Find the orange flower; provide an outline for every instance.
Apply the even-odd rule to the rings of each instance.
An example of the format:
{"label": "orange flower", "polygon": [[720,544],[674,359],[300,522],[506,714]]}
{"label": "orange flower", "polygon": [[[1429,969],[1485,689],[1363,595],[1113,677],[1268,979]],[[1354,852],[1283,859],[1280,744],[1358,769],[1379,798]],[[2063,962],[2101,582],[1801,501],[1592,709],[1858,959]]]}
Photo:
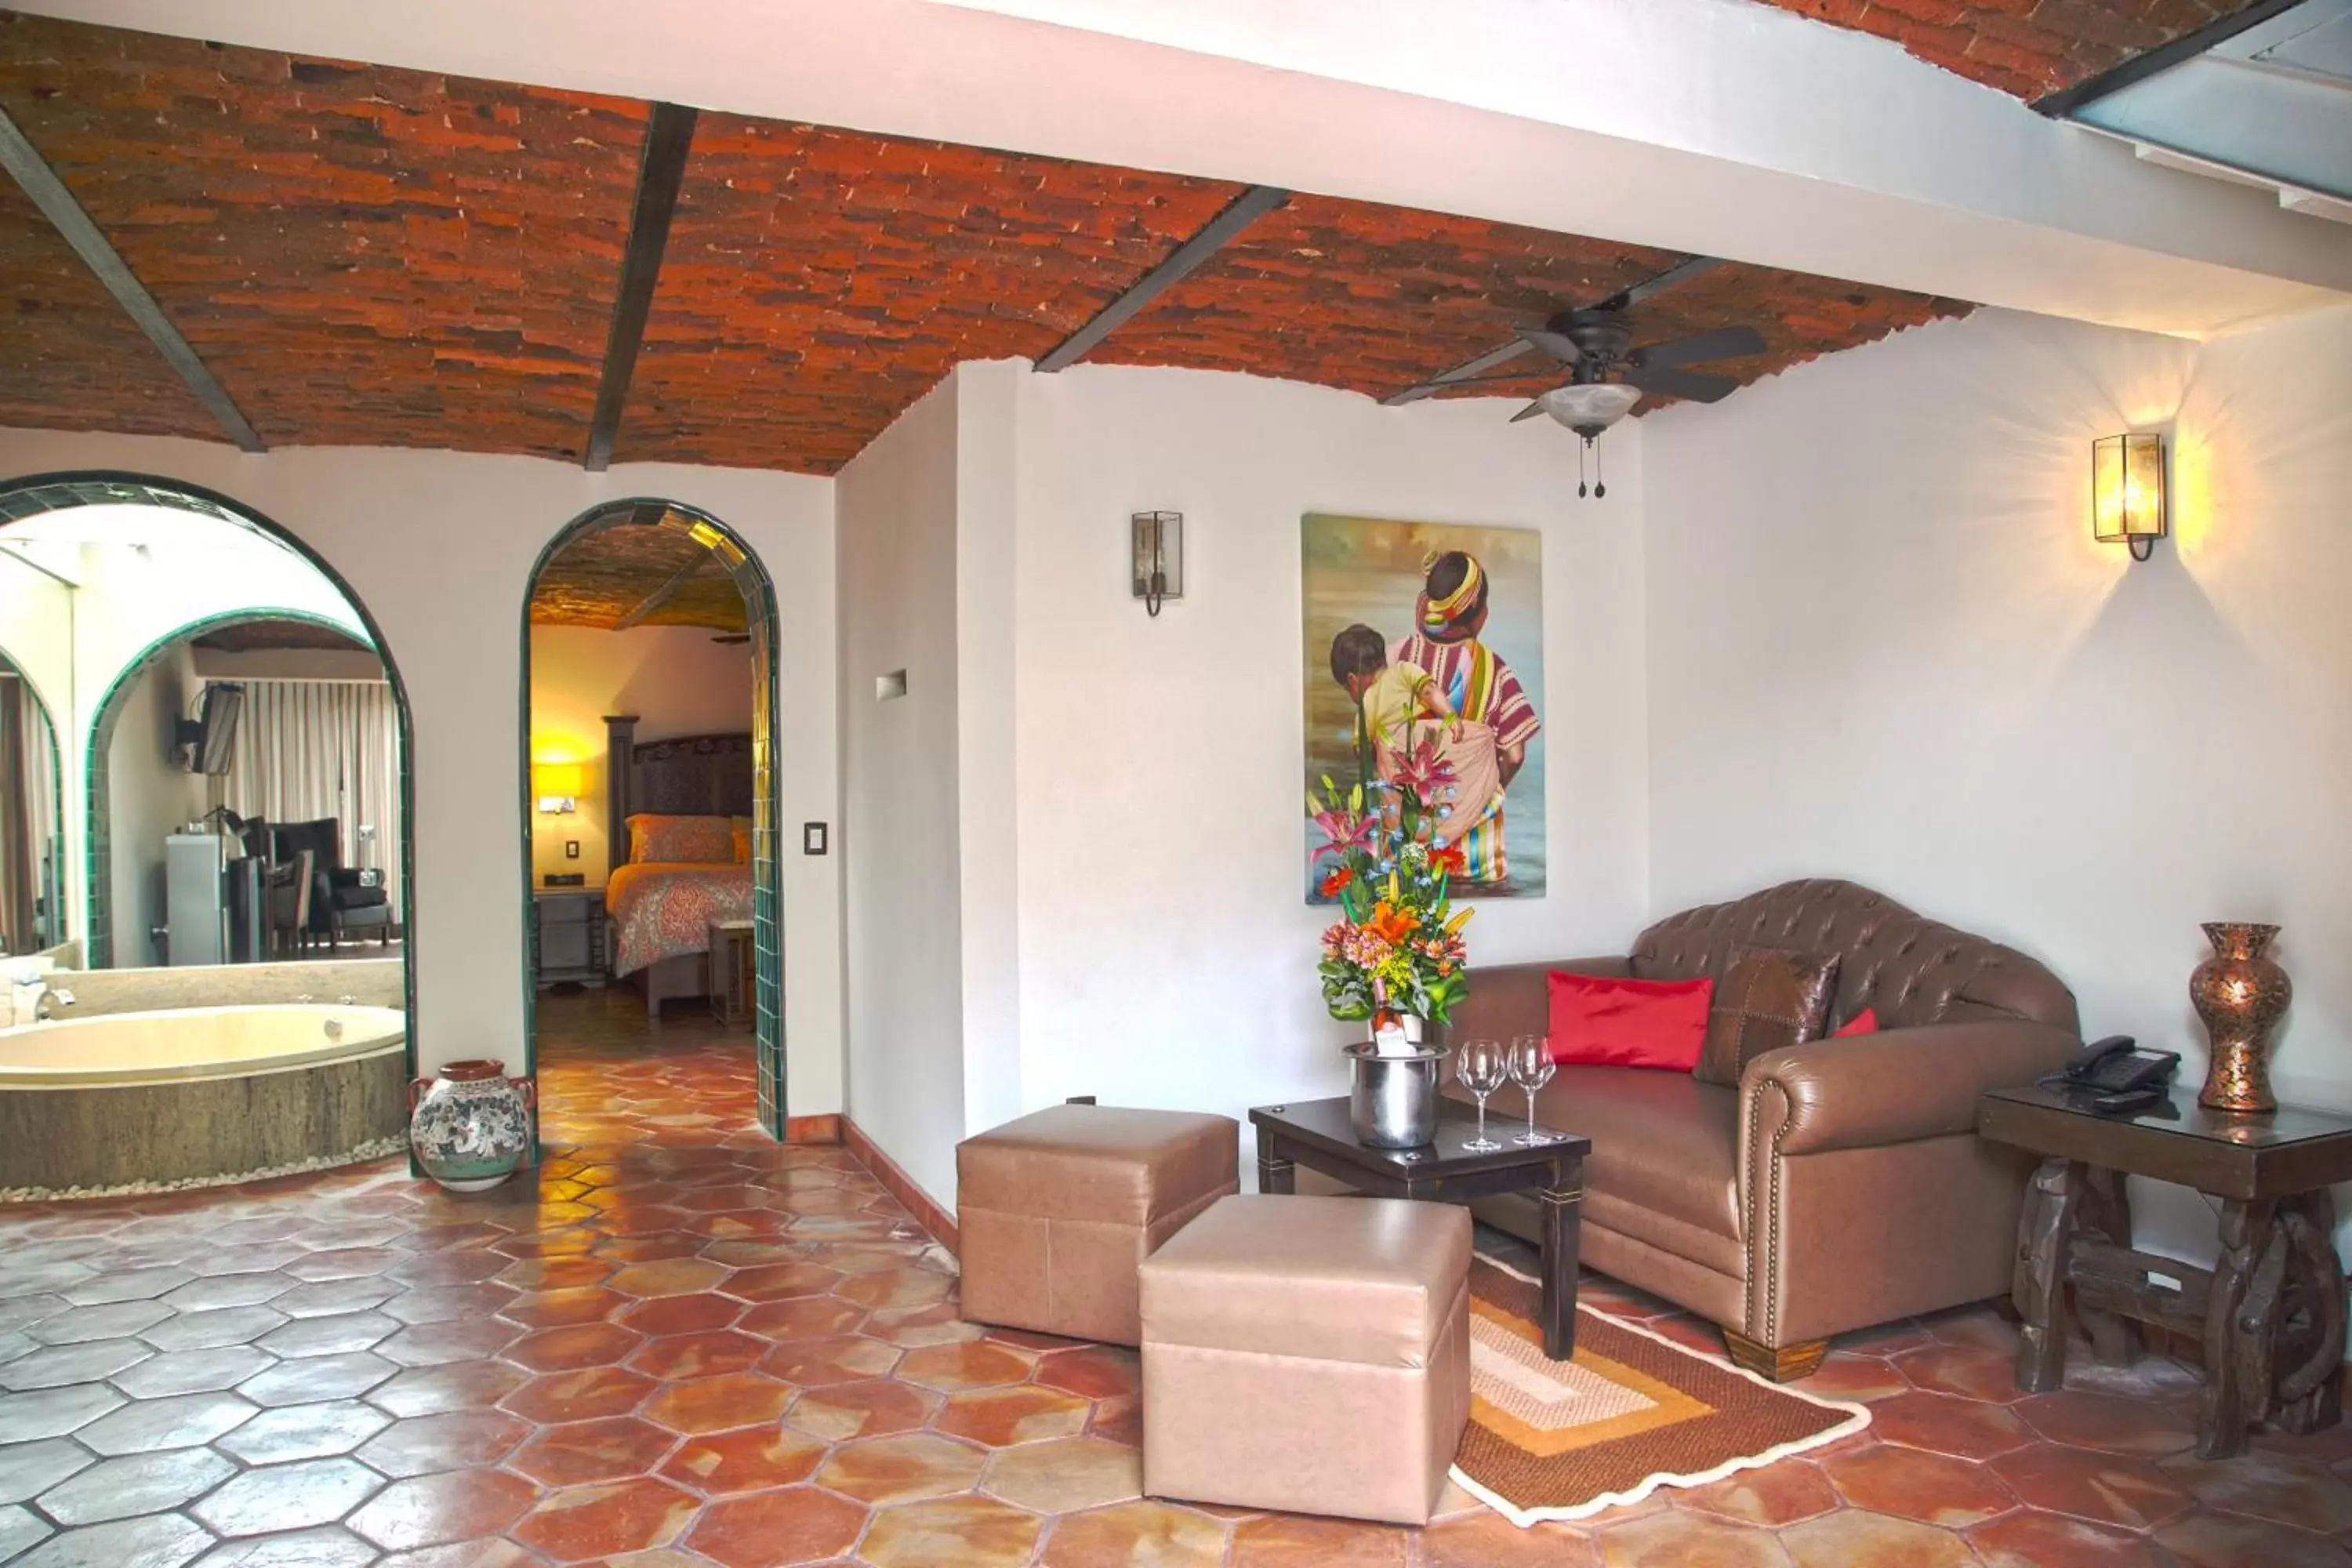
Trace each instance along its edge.
{"label": "orange flower", "polygon": [[1429,853],[1430,863],[1433,868],[1450,875],[1460,875],[1466,871],[1466,856],[1458,845],[1448,845],[1442,847],[1433,847]]}
{"label": "orange flower", "polygon": [[1334,869],[1325,877],[1320,884],[1321,895],[1328,898],[1334,897],[1354,880],[1354,872],[1344,866]]}
{"label": "orange flower", "polygon": [[1404,942],[1420,925],[1417,917],[1409,910],[1396,909],[1386,900],[1378,902],[1371,916],[1364,924],[1366,930],[1387,943],[1395,944]]}

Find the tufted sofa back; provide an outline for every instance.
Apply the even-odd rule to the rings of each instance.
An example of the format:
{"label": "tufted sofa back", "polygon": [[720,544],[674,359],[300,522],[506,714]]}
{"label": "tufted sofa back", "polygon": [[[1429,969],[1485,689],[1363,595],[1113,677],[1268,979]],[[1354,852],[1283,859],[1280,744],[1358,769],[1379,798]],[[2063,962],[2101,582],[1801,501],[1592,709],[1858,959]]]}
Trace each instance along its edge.
{"label": "tufted sofa back", "polygon": [[1636,976],[1657,979],[1724,978],[1734,945],[1781,948],[1841,958],[1837,990],[1830,1014],[1832,1029],[1869,1006],[1885,1028],[2015,1017],[2080,1030],[2075,1003],[2070,990],[2043,964],[2011,948],[1926,919],[1868,889],[1840,879],[1793,880],[1727,903],[1695,908],[1665,918],[1640,934],[1630,955]]}

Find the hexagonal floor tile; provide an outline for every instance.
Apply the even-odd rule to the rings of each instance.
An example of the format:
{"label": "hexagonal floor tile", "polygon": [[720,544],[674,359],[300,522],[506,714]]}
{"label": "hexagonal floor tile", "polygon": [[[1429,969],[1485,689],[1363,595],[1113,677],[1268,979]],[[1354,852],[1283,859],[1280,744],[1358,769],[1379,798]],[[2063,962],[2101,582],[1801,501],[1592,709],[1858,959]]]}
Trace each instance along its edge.
{"label": "hexagonal floor tile", "polygon": [[1981,1522],[2016,1507],[2017,1500],[1996,1474],[1983,1465],[1929,1451],[1889,1444],[1875,1446],[1822,1461],[1821,1468],[1842,1495],[1856,1508],[1957,1530]]}
{"label": "hexagonal floor tile", "polygon": [[835,1296],[824,1295],[764,1302],[743,1310],[735,1325],[743,1331],[773,1342],[813,1339],[846,1334],[857,1329],[866,1317],[865,1309]]}
{"label": "hexagonal floor tile", "polygon": [[[1408,1538],[1404,1531],[1389,1527],[1299,1516],[1279,1515],[1249,1519],[1234,1527],[1231,1568],[1403,1568],[1408,1560]],[[1727,1560],[1721,1568],[1743,1568],[1737,1558]]]}
{"label": "hexagonal floor tile", "polygon": [[962,1320],[958,1308],[946,1302],[919,1307],[879,1310],[871,1314],[864,1331],[870,1336],[908,1348],[971,1342],[982,1339],[988,1332],[986,1326]]}
{"label": "hexagonal floor tile", "polygon": [[232,1537],[304,1529],[339,1521],[385,1485],[383,1478],[353,1460],[337,1458],[302,1461],[247,1471],[206,1497],[189,1510],[194,1517],[218,1534]]}
{"label": "hexagonal floor tile", "polygon": [[[139,1402],[89,1421],[74,1434],[79,1441],[101,1455],[119,1455],[204,1445],[214,1441],[257,1413],[257,1405],[229,1393],[207,1393]],[[100,1410],[124,1404],[120,1396],[105,1389],[79,1389],[56,1392],[103,1396]],[[5,1440],[5,1412],[0,1412],[0,1440]]]}
{"label": "hexagonal floor tile", "polygon": [[801,1394],[793,1405],[786,1420],[796,1428],[828,1441],[845,1441],[862,1436],[877,1436],[915,1430],[929,1425],[943,1402],[938,1394],[890,1380],[877,1379],[822,1385]]}
{"label": "hexagonal floor tile", "polygon": [[[1217,1568],[1223,1560],[1230,1526],[1190,1510],[1151,1500],[1137,1500],[1057,1520],[1041,1562],[1044,1568],[1124,1568],[1136,1564],[1150,1564],[1154,1568]],[[1495,1568],[1495,1557],[1479,1558],[1481,1568]],[[1497,1519],[1507,1531],[1517,1529]]]}
{"label": "hexagonal floor tile", "polygon": [[2192,1501],[2176,1479],[2149,1461],[2137,1458],[2039,1443],[1996,1457],[1989,1466],[2030,1507],[2135,1531],[2150,1529],[2189,1510]]}
{"label": "hexagonal floor tile", "polygon": [[772,1347],[764,1340],[730,1329],[658,1337],[649,1341],[626,1363],[660,1380],[676,1381],[748,1371],[758,1363]]}
{"label": "hexagonal floor tile", "polygon": [[509,1467],[548,1486],[565,1486],[621,1479],[651,1471],[678,1440],[674,1433],[634,1416],[616,1416],[543,1427],[508,1459]]}
{"label": "hexagonal floor tile", "polygon": [[184,1313],[143,1330],[140,1337],[160,1351],[199,1350],[249,1343],[289,1321],[287,1314],[267,1306],[247,1306]]}
{"label": "hexagonal floor tile", "polygon": [[698,1295],[715,1289],[730,1273],[722,1265],[690,1257],[630,1264],[613,1274],[607,1284],[609,1288],[625,1296],[641,1299]]}
{"label": "hexagonal floor tile", "polygon": [[152,1300],[68,1308],[28,1323],[22,1331],[38,1344],[56,1345],[131,1336],[174,1315],[173,1307]]}
{"label": "hexagonal floor tile", "polygon": [[1776,1528],[1841,1507],[1841,1500],[1818,1465],[1801,1459],[1790,1459],[1740,1471],[1721,1481],[1675,1492],[1673,1501],[1680,1508],[1736,1522]]}
{"label": "hexagonal floor tile", "polygon": [[1894,1356],[1891,1363],[1915,1387],[1995,1404],[2012,1403],[2025,1395],[2016,1384],[2014,1357],[1975,1346],[1937,1343]]}
{"label": "hexagonal floor tile", "polygon": [[217,1447],[251,1465],[266,1465],[350,1454],[390,1424],[393,1418],[374,1406],[356,1401],[334,1401],[265,1411],[217,1441]]}
{"label": "hexagonal floor tile", "polygon": [[1874,1404],[1872,1434],[1885,1441],[1972,1459],[1985,1459],[2028,1443],[2032,1436],[2012,1409],[1934,1393],[1914,1392]]}
{"label": "hexagonal floor tile", "polygon": [[579,1286],[536,1291],[518,1297],[502,1309],[500,1316],[527,1329],[562,1327],[608,1321],[630,1304],[631,1299],[602,1286]]}
{"label": "hexagonal floor tile", "polygon": [[237,1384],[237,1393],[259,1405],[273,1406],[359,1397],[394,1376],[399,1369],[371,1352],[360,1351],[284,1362]]}
{"label": "hexagonal floor tile", "polygon": [[0,1447],[0,1505],[23,1503],[97,1462],[89,1452],[66,1438],[55,1437]]}
{"label": "hexagonal floor tile", "polygon": [[[1576,1527],[1549,1522],[1523,1530],[1482,1507],[1477,1511],[1436,1522],[1422,1533],[1422,1556],[1424,1568],[1602,1568],[1599,1548]],[[1047,1568],[1064,1568],[1055,1561],[1049,1544]],[[1075,1561],[1067,1568],[1093,1568]]]}
{"label": "hexagonal floor tile", "polygon": [[756,1373],[741,1373],[667,1384],[645,1406],[646,1416],[680,1434],[706,1433],[777,1420],[790,1403],[793,1390],[785,1384]]}
{"label": "hexagonal floor tile", "polygon": [[643,1374],[616,1366],[600,1366],[536,1377],[501,1401],[504,1407],[534,1422],[553,1423],[628,1414],[637,1408],[660,1385]]}
{"label": "hexagonal floor tile", "polygon": [[355,1457],[388,1476],[403,1478],[446,1470],[495,1466],[530,1433],[530,1426],[518,1417],[498,1410],[468,1408],[398,1420],[358,1448]]}
{"label": "hexagonal floor tile", "polygon": [[224,1542],[197,1561],[193,1568],[367,1568],[378,1559],[377,1551],[370,1542],[339,1527],[328,1526],[310,1530],[240,1539]]}
{"label": "hexagonal floor tile", "polygon": [[844,1334],[783,1342],[778,1344],[761,1364],[763,1372],[806,1388],[888,1375],[902,1354],[896,1347],[860,1335]]}
{"label": "hexagonal floor tile", "polygon": [[826,1454],[826,1444],[773,1426],[764,1425],[688,1438],[661,1466],[662,1475],[709,1496],[786,1487],[807,1479]]}
{"label": "hexagonal floor tile", "polygon": [[261,1348],[289,1359],[329,1355],[367,1350],[402,1329],[400,1321],[380,1312],[364,1311],[293,1319],[254,1342]]}
{"label": "hexagonal floor tile", "polygon": [[741,1302],[729,1296],[708,1294],[645,1299],[632,1302],[616,1295],[617,1313],[615,1321],[635,1331],[654,1337],[707,1332],[724,1329],[734,1323],[745,1310]]}
{"label": "hexagonal floor tile", "polygon": [[501,1531],[522,1515],[539,1493],[530,1481],[502,1471],[478,1468],[393,1481],[348,1520],[350,1529],[389,1551],[402,1551],[485,1538]]}
{"label": "hexagonal floor tile", "polygon": [[46,1346],[0,1364],[0,1388],[18,1393],[98,1383],[153,1356],[157,1352],[139,1340],[118,1338]]}
{"label": "hexagonal floor tile", "polygon": [[289,1318],[320,1317],[365,1311],[375,1309],[400,1290],[399,1283],[370,1276],[345,1279],[327,1280],[299,1285],[270,1300],[270,1308]]}
{"label": "hexagonal floor tile", "polygon": [[545,1496],[512,1531],[515,1539],[561,1563],[608,1558],[669,1542],[693,1518],[701,1502],[695,1496],[657,1479],[641,1477],[599,1485],[571,1488]]}
{"label": "hexagonal floor tile", "polygon": [[881,1272],[845,1277],[833,1293],[869,1309],[910,1308],[942,1302],[952,1297],[956,1283],[951,1277],[919,1267],[904,1266]]}
{"label": "hexagonal floor tile", "polygon": [[877,1568],[932,1568],[950,1562],[961,1568],[1020,1568],[1030,1562],[1045,1522],[1033,1514],[987,1498],[960,1497],[879,1509],[859,1549],[861,1559]]}
{"label": "hexagonal floor tile", "polygon": [[40,1495],[37,1505],[58,1524],[68,1527],[93,1524],[176,1509],[206,1492],[234,1473],[235,1466],[208,1448],[192,1447],[103,1460]]}
{"label": "hexagonal floor tile", "polygon": [[2187,1452],[2195,1443],[2194,1418],[2174,1407],[2099,1394],[2069,1391],[2027,1397],[2011,1407],[2038,1435],[2063,1445],[2153,1458]]}
{"label": "hexagonal floor tile", "polygon": [[866,1527],[868,1510],[859,1504],[811,1487],[794,1486],[713,1502],[705,1509],[682,1545],[729,1568],[772,1568],[823,1562],[848,1552]]}
{"label": "hexagonal floor tile", "polygon": [[2278,1523],[2200,1510],[2155,1531],[2152,1540],[2174,1557],[2163,1568],[2341,1568],[2346,1560],[2345,1549],[2333,1541]]}
{"label": "hexagonal floor tile", "polygon": [[2200,1461],[2189,1457],[2166,1461],[2163,1472],[2210,1510],[2254,1517],[2333,1537],[2352,1531],[2352,1485],[2318,1464],[2302,1462],[2273,1452],[2256,1451],[2224,1461]]}
{"label": "hexagonal floor tile", "polygon": [[1090,1346],[1045,1353],[1038,1362],[1035,1380],[1039,1384],[1095,1399],[1131,1396],[1140,1392],[1139,1357],[1132,1351],[1112,1346]]}
{"label": "hexagonal floor tile", "polygon": [[66,1287],[58,1293],[76,1305],[92,1305],[157,1298],[198,1278],[193,1270],[176,1266],[110,1269]]}
{"label": "hexagonal floor tile", "polygon": [[373,1352],[400,1365],[413,1367],[446,1364],[492,1358],[523,1335],[522,1327],[494,1316],[443,1323],[407,1325],[373,1347]]}
{"label": "hexagonal floor tile", "polygon": [[1947,1530],[1851,1508],[1794,1525],[1780,1532],[1780,1541],[1799,1568],[1974,1568],[1974,1554],[1961,1537]]}
{"label": "hexagonal floor tile", "polygon": [[831,1268],[805,1261],[787,1261],[736,1269],[718,1288],[728,1295],[756,1303],[817,1296],[831,1291],[843,1277]]}
{"label": "hexagonal floor tile", "polygon": [[99,1565],[138,1564],[140,1568],[181,1568],[214,1544],[214,1536],[183,1515],[165,1512],[59,1532],[50,1536],[22,1557],[12,1559],[11,1568],[95,1568]]}
{"label": "hexagonal floor tile", "polygon": [[183,1394],[226,1390],[276,1364],[275,1358],[249,1345],[229,1345],[212,1349],[162,1352],[113,1376],[114,1385],[136,1398],[153,1398]]}
{"label": "hexagonal floor tile", "polygon": [[1029,1377],[1033,1364],[1029,1358],[1001,1345],[982,1342],[929,1345],[904,1352],[894,1373],[898,1379],[950,1394],[1024,1383]]}
{"label": "hexagonal floor tile", "polygon": [[523,1371],[502,1363],[467,1363],[446,1366],[404,1370],[369,1394],[368,1402],[398,1417],[420,1416],[456,1410],[481,1408],[499,1404],[531,1381]]}
{"label": "hexagonal floor tile", "polygon": [[1070,1437],[1026,1445],[1002,1451],[990,1460],[980,1483],[983,1489],[1003,1500],[1034,1511],[1048,1513],[1072,1512],[1138,1498],[1141,1490],[1141,1457],[1135,1449],[1089,1437]]}
{"label": "hexagonal floor tile", "polygon": [[2031,1510],[2021,1510],[1969,1532],[1967,1539],[1986,1568],[2151,1568],[2159,1564],[2147,1542],[2137,1535],[2060,1515]]}
{"label": "hexagonal floor tile", "polygon": [[31,1550],[36,1544],[54,1532],[54,1527],[26,1508],[13,1505],[0,1505],[0,1562],[12,1562]]}
{"label": "hexagonal floor tile", "polygon": [[851,1497],[877,1505],[939,1497],[970,1489],[977,1481],[987,1461],[986,1450],[933,1434],[918,1433],[856,1441],[837,1447],[817,1474],[818,1483]]}

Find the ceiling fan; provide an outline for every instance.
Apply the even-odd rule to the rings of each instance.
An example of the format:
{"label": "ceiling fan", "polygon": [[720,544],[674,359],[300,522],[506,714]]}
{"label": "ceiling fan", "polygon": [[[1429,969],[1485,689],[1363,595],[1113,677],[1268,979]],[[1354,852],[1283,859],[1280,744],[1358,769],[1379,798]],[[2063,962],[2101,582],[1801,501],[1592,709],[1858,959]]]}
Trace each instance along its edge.
{"label": "ceiling fan", "polygon": [[[1706,403],[1717,402],[1741,384],[1733,377],[1688,366],[1764,353],[1768,343],[1753,326],[1730,326],[1636,347],[1626,313],[1630,307],[1651,294],[1719,264],[1715,258],[1697,258],[1595,305],[1559,312],[1539,328],[1517,328],[1515,341],[1386,399],[1393,405],[1443,390],[1490,382],[1527,380],[1528,372],[1482,374],[1530,349],[1544,353],[1570,371],[1569,382],[1537,397],[1512,417],[1514,423],[1545,414],[1581,437],[1584,447],[1633,407],[1645,394]],[[1593,492],[1605,496],[1605,483]]]}

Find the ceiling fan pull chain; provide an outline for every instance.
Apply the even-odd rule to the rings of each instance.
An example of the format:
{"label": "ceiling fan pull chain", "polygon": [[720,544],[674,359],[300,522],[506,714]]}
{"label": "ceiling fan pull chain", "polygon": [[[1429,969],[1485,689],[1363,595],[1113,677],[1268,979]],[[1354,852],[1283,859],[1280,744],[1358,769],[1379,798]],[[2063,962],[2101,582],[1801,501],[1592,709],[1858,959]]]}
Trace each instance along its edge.
{"label": "ceiling fan pull chain", "polygon": [[1588,437],[1580,440],[1578,451],[1580,474],[1580,481],[1577,494],[1580,500],[1585,498],[1589,492],[1585,478],[1585,451],[1592,445]]}
{"label": "ceiling fan pull chain", "polygon": [[1596,480],[1594,494],[1595,499],[1605,498],[1606,492],[1605,479],[1601,478],[1601,460],[1596,447],[1594,453],[1594,469]]}

